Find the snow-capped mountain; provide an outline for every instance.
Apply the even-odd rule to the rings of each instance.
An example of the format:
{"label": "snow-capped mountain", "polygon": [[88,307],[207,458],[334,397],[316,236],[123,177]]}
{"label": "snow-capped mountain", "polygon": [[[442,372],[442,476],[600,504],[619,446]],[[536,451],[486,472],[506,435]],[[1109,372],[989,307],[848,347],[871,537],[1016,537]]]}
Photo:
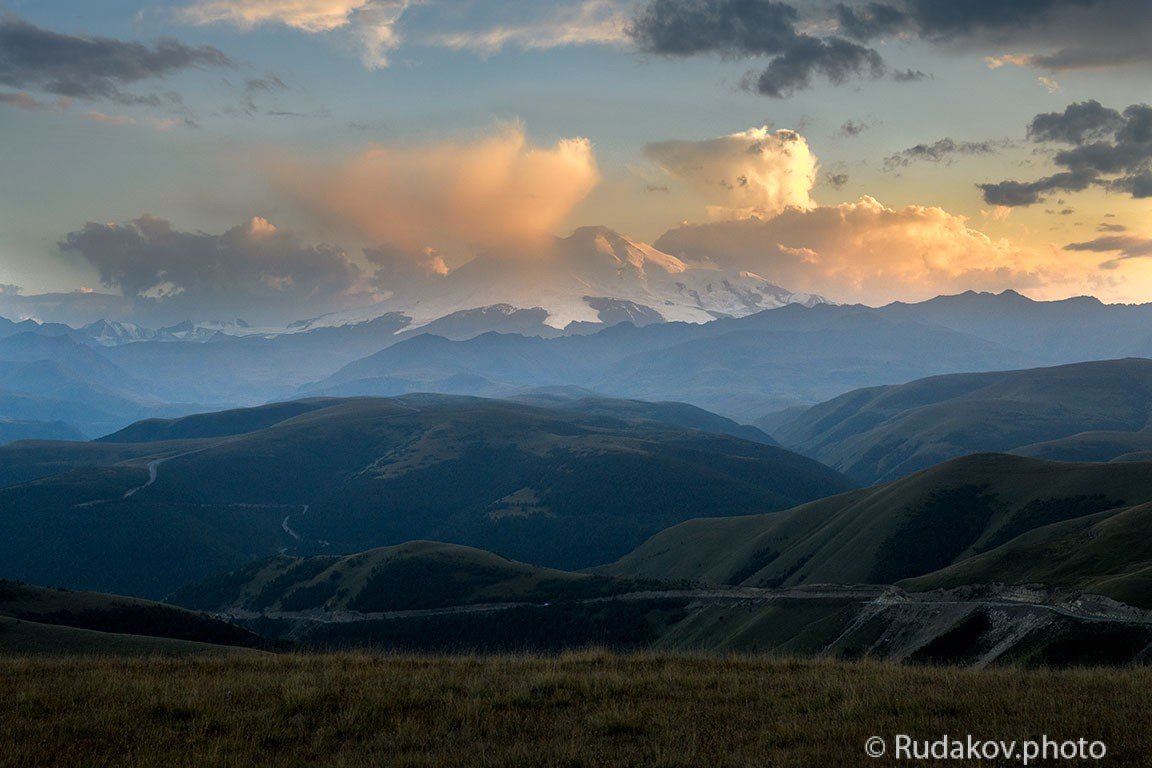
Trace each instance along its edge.
{"label": "snow-capped mountain", "polygon": [[584,227],[534,253],[486,253],[441,277],[428,280],[376,305],[331,314],[294,324],[301,329],[363,322],[390,311],[402,312],[413,319],[411,330],[466,309],[498,308],[505,313],[519,309],[543,309],[547,314],[546,325],[559,330],[573,324],[611,324],[625,319],[642,323],[662,320],[699,323],[727,316],[742,316],[788,304],[810,305],[829,302],[817,295],[793,293],[753,273],[720,269],[712,264],[686,262],[604,227]]}
{"label": "snow-capped mountain", "polygon": [[152,340],[158,335],[156,330],[139,326],[134,324],[111,320],[98,320],[79,329],[82,334],[104,346],[114,346],[130,342]]}
{"label": "snow-capped mountain", "polygon": [[209,321],[199,322],[187,321],[168,327],[157,329],[148,328],[131,323],[112,320],[99,320],[84,326],[78,330],[86,337],[103,346],[112,346],[141,341],[205,341],[220,333],[231,335],[250,335],[258,333],[275,333],[278,329],[254,329],[242,319],[227,321]]}

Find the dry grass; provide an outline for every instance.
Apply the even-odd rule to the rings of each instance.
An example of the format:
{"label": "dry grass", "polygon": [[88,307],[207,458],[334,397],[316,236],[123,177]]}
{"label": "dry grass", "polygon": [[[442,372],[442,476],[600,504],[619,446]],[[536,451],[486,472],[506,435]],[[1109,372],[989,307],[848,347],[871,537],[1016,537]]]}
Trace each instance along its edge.
{"label": "dry grass", "polygon": [[981,738],[1082,737],[1107,742],[1109,765],[1150,765],[1152,729],[1148,729],[1152,670],[982,671],[819,661],[619,655],[591,652],[554,657],[430,658],[360,654],[169,659],[0,659],[0,766],[462,766],[845,766],[894,764],[865,758],[862,747],[867,736],[909,733],[921,738],[973,733]]}

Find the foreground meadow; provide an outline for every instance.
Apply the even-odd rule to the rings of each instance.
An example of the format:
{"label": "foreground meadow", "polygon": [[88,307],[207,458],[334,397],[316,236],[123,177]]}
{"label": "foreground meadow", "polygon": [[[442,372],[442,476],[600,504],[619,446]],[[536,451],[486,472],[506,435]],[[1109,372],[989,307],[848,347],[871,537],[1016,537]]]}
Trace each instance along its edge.
{"label": "foreground meadow", "polygon": [[551,657],[404,657],[366,654],[158,658],[0,659],[0,766],[754,766],[845,766],[898,764],[889,755],[876,761],[863,753],[868,737],[909,734],[920,740],[971,734],[981,739],[1084,738],[1108,745],[1107,765],[1152,765],[1151,669],[1044,671],[986,670],[753,658],[668,657],[587,652]]}

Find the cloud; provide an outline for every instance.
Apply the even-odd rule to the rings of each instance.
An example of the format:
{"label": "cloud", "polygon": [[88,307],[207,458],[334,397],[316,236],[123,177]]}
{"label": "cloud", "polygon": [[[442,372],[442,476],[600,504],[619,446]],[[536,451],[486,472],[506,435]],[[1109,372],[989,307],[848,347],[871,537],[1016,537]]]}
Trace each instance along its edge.
{"label": "cloud", "polygon": [[[1136,65],[1152,61],[1152,46],[1147,46],[1147,30],[1152,22],[1152,0],[889,0],[885,3],[854,0],[827,5],[776,0],[646,0],[625,30],[642,52],[681,57],[715,54],[735,58],[770,57],[766,69],[745,78],[745,85],[771,97],[783,97],[809,87],[818,74],[836,85],[857,78],[879,78],[889,71],[879,52],[868,45],[884,38],[914,39],[950,52],[969,50],[993,53],[985,59],[992,68],[1011,65],[1041,68],[1052,72]],[[929,77],[917,69],[909,68],[890,73],[894,82],[912,82]],[[1053,78],[1041,82],[1051,90],[1059,86]]]}
{"label": "cloud", "polygon": [[784,98],[811,87],[814,74],[822,74],[832,85],[840,85],[855,77],[869,76],[874,79],[882,77],[886,70],[882,57],[874,50],[840,38],[817,38],[805,35],[799,37],[780,55],[773,59],[767,68],[754,77],[746,80],[746,84],[761,94],[774,98]]}
{"label": "cloud", "polygon": [[1152,20],[1152,2],[1145,0],[976,0],[898,0],[894,2],[840,3],[834,12],[841,33],[862,43],[890,36],[917,37],[928,42],[953,48],[984,49],[990,46],[1043,48],[1043,52],[1003,53],[986,59],[992,68],[1008,65],[1032,67],[1054,72],[1127,66],[1152,61],[1152,50],[1146,45],[1148,23]]}
{"label": "cloud", "polygon": [[226,23],[246,30],[267,24],[278,24],[313,34],[330,32],[350,27],[361,48],[361,59],[366,67],[376,69],[388,66],[388,54],[400,45],[401,39],[396,27],[403,15],[417,0],[199,0],[177,11],[178,17],[187,22],[198,24]]}
{"label": "cloud", "polygon": [[885,158],[884,165],[889,170],[900,167],[906,167],[912,163],[920,161],[937,163],[950,160],[951,156],[958,154],[963,155],[993,154],[1001,145],[992,141],[974,142],[964,141],[958,142],[949,137],[937,141],[931,144],[919,144]]}
{"label": "cloud", "polygon": [[625,31],[643,52],[673,56],[686,56],[715,53],[730,55],[775,55],[783,52],[799,37],[795,27],[800,14],[791,4],[769,0],[652,0],[634,16]]}
{"label": "cloud", "polygon": [[371,0],[200,0],[178,11],[178,16],[186,21],[197,24],[228,23],[247,29],[270,23],[280,24],[308,32],[315,33],[334,30],[348,25],[354,13],[371,4]]}
{"label": "cloud", "polygon": [[645,153],[671,176],[685,183],[709,202],[709,213],[712,218],[725,219],[775,215],[790,207],[808,208],[813,205],[810,192],[816,180],[817,162],[804,137],[791,130],[770,131],[766,126],[722,137],[701,141],[665,141],[647,145]]}
{"label": "cloud", "polygon": [[[617,44],[628,40],[624,30],[626,20],[622,11],[614,0],[584,0],[572,6],[551,7],[546,4],[539,4],[545,12],[527,20],[506,20],[483,29],[442,33],[429,37],[425,42],[455,50],[468,50],[485,55],[495,54],[509,46],[518,47],[525,50],[546,50],[565,46]],[[517,10],[522,12],[524,6],[518,6]]]}
{"label": "cloud", "polygon": [[894,6],[876,2],[872,2],[860,7],[854,7],[841,3],[836,5],[834,9],[835,17],[839,27],[844,35],[861,42],[865,42],[902,32],[907,28],[909,20],[906,12]]}
{"label": "cloud", "polygon": [[1111,235],[1097,238],[1091,241],[1069,244],[1064,247],[1065,251],[1099,253],[1115,253],[1116,257],[1101,264],[1101,268],[1112,269],[1118,267],[1121,261],[1131,259],[1152,257],[1152,238],[1146,238],[1133,235]]}
{"label": "cloud", "polygon": [[289,194],[327,224],[374,247],[386,247],[421,259],[430,250],[458,263],[485,248],[520,245],[547,240],[600,180],[591,144],[582,138],[563,139],[548,147],[532,146],[519,125],[508,125],[482,138],[464,142],[445,142],[412,146],[377,146],[345,160],[330,164],[307,164],[291,158],[275,158],[269,165],[272,174]]}
{"label": "cloud", "polygon": [[[967,218],[932,206],[888,207],[869,195],[837,205],[816,205],[810,198],[817,162],[804,139],[794,132],[758,129],[702,142],[663,142],[648,153],[673,176],[693,186],[713,221],[700,224],[685,224],[667,231],[653,245],[688,262],[709,262],[729,269],[748,270],[793,290],[820,293],[840,301],[886,302],[897,299],[914,300],[971,289],[986,290],[1063,288],[1076,292],[1098,277],[1097,265],[1080,263],[993,238],[970,225]],[[986,214],[990,219],[1002,219],[1010,209],[996,208]],[[833,188],[847,182],[847,176],[826,177]],[[749,184],[732,184],[743,175]]]}
{"label": "cloud", "polygon": [[907,83],[923,81],[931,78],[931,76],[919,70],[908,69],[894,71],[892,74],[893,81],[900,83]]}
{"label": "cloud", "polygon": [[1036,287],[1055,277],[1046,273],[1036,255],[990,237],[968,226],[966,219],[935,207],[915,206],[891,208],[866,195],[855,202],[809,209],[790,209],[771,219],[752,219],[679,227],[664,234],[654,246],[686,260],[708,260],[730,268],[752,271],[793,290],[822,293],[838,300],[882,303],[898,299],[915,300],[971,289],[995,290]]}
{"label": "cloud", "polygon": [[1060,142],[1070,144],[1077,144],[1102,139],[1122,128],[1124,123],[1124,117],[1115,110],[1104,107],[1096,100],[1070,104],[1063,113],[1046,113],[1035,116],[1028,128],[1028,137],[1034,142]]}
{"label": "cloud", "polygon": [[979,185],[988,203],[1023,207],[1037,203],[1050,193],[1058,191],[1080,191],[1095,186],[1126,193],[1135,198],[1152,198],[1152,106],[1145,104],[1131,105],[1122,112],[1107,108],[1095,101],[1070,104],[1062,113],[1037,114],[1027,130],[1031,141],[1042,144],[1063,144],[1072,146],[1056,152],[1052,161],[1063,170],[1035,181],[1023,182],[1013,180]]}
{"label": "cloud", "polygon": [[158,95],[141,96],[127,92],[122,88],[147,80],[163,78],[182,71],[203,66],[228,67],[234,64],[222,51],[210,46],[188,46],[172,38],[162,38],[151,45],[92,36],[71,36],[44,29],[10,15],[0,15],[0,84],[16,88],[32,89],[65,97],[89,100],[107,100],[127,104],[156,104],[160,102]]}
{"label": "cloud", "polygon": [[858,122],[850,119],[844,122],[836,134],[846,137],[854,137],[859,135],[871,127],[870,125],[862,122]]}
{"label": "cloud", "polygon": [[886,70],[883,60],[876,51],[837,36],[817,37],[799,31],[800,12],[792,4],[770,0],[651,0],[634,15],[625,31],[642,52],[680,57],[709,54],[751,57],[772,56],[767,68],[744,78],[745,87],[774,98],[783,98],[810,87],[814,76],[821,75],[834,84],[840,84],[854,77],[881,77]]}
{"label": "cloud", "polygon": [[22,92],[0,92],[0,103],[9,106],[29,112],[66,110],[70,105],[70,99],[62,96],[53,102],[44,102],[30,94]]}
{"label": "cloud", "polygon": [[265,95],[288,90],[288,87],[279,76],[274,73],[269,73],[261,77],[247,80],[244,85],[242,100],[244,107],[248,112],[255,113],[258,109],[256,102],[258,96]]}
{"label": "cloud", "polygon": [[90,111],[81,116],[85,119],[94,122],[111,125],[132,125],[136,122],[133,118],[126,116],[109,115],[98,111]]}
{"label": "cloud", "polygon": [[849,176],[844,173],[838,173],[834,174],[828,174],[826,177],[827,182],[836,189],[840,189],[847,184],[849,180]]}
{"label": "cloud", "polygon": [[96,269],[104,286],[118,289],[138,303],[180,319],[231,316],[262,317],[298,312],[307,307],[325,308],[358,289],[364,275],[336,246],[308,246],[259,217],[221,234],[177,231],[168,220],[144,215],[127,224],[88,224],[58,241],[62,252],[82,258]]}

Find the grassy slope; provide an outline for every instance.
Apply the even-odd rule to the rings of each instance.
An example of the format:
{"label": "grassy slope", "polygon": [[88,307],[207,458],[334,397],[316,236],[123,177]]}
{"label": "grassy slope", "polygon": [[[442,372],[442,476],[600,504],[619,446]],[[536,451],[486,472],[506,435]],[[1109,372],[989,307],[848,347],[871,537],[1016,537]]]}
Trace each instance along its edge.
{"label": "grassy slope", "polygon": [[172,419],[151,419],[140,421],[96,441],[102,443],[150,443],[164,441],[222,437],[252,432],[269,427],[293,417],[329,406],[331,402],[321,399],[305,399],[255,407],[198,414]]}
{"label": "grassy slope", "polygon": [[[808,504],[786,512],[745,518],[693,520],[664,531],[603,572],[645,578],[691,579],[762,586],[808,583],[890,583],[927,574],[1003,545],[1025,532],[1053,523],[1152,500],[1152,472],[1147,464],[1061,464],[990,453],[959,459],[896,482]],[[1143,548],[1127,546],[1122,535],[1094,539],[1095,556],[1081,558],[1078,575],[1065,582],[1072,586],[1099,586],[1103,594],[1131,596],[1127,589],[1093,578],[1120,569],[1137,569],[1150,562]],[[1018,558],[1014,572],[990,566],[969,581],[1011,581],[1043,582],[1051,567],[1042,558]],[[1140,522],[1135,522],[1126,530],[1136,536]],[[969,583],[953,579],[948,584]]]}
{"label": "grassy slope", "polygon": [[131,634],[105,632],[17,619],[0,615],[0,665],[3,657],[20,656],[127,656],[131,657],[240,654],[259,653],[251,649],[184,640]]}
{"label": "grassy slope", "polygon": [[1136,606],[1152,609],[1152,539],[1147,535],[1152,523],[1152,505],[1146,504],[1113,512],[1105,512],[1040,528],[995,549],[934,573],[906,581],[904,586],[914,589],[930,589],[985,582],[1024,583],[1033,582],[1072,587],[1099,594],[1103,594]]}
{"label": "grassy slope", "polygon": [[[21,462],[71,467],[70,471],[0,490],[0,557],[7,575],[25,580],[154,597],[290,546],[316,553],[325,539],[334,551],[356,551],[420,539],[445,540],[492,550],[523,561],[571,569],[614,560],[662,528],[701,514],[741,514],[783,508],[850,487],[841,476],[816,462],[775,447],[693,430],[490,400],[436,396],[338,401],[251,433],[203,440],[125,445],[39,447],[42,455]],[[146,482],[148,458],[171,456],[160,468],[157,482],[124,500],[123,493]],[[132,457],[112,466],[83,466],[78,454],[94,454]],[[297,540],[281,527],[289,515]]]}
{"label": "grassy slope", "polygon": [[124,596],[46,588],[8,581],[0,580],[0,616],[46,625],[50,625],[124,635],[135,635],[232,646],[258,646],[267,644],[258,637],[237,627],[212,617],[173,606]]}
{"label": "grassy slope", "polygon": [[508,602],[542,602],[570,598],[586,598],[620,593],[633,586],[630,582],[527,565],[477,549],[434,542],[412,542],[342,557],[274,557],[178,591],[169,600],[176,604],[203,610],[305,611],[312,610],[373,612],[438,608],[454,605]]}
{"label": "grassy slope", "polygon": [[[983,452],[1019,452],[1059,460],[1106,460],[1148,445],[1148,437],[1138,433],[1147,426],[1152,397],[1152,360],[1125,359],[1019,371],[943,376],[849,393],[814,407],[781,427],[774,434],[784,445],[817,458],[862,483],[886,482],[964,454]],[[1111,447],[1092,435],[1078,436],[1102,431],[1113,433]],[[1131,434],[1130,441],[1118,441],[1116,432]]]}
{"label": "grassy slope", "polygon": [[1152,732],[1146,726],[1150,670],[976,671],[877,664],[583,653],[550,658],[502,657],[416,658],[362,655],[174,660],[0,660],[6,695],[0,698],[0,765],[85,766],[111,764],[133,768],[168,765],[382,766],[509,765],[729,767],[770,764],[782,768],[834,765],[848,768],[878,764],[862,751],[866,738],[907,733],[923,739],[970,733],[982,739],[1081,738],[1105,741],[1110,765],[1143,765],[1152,749]]}

